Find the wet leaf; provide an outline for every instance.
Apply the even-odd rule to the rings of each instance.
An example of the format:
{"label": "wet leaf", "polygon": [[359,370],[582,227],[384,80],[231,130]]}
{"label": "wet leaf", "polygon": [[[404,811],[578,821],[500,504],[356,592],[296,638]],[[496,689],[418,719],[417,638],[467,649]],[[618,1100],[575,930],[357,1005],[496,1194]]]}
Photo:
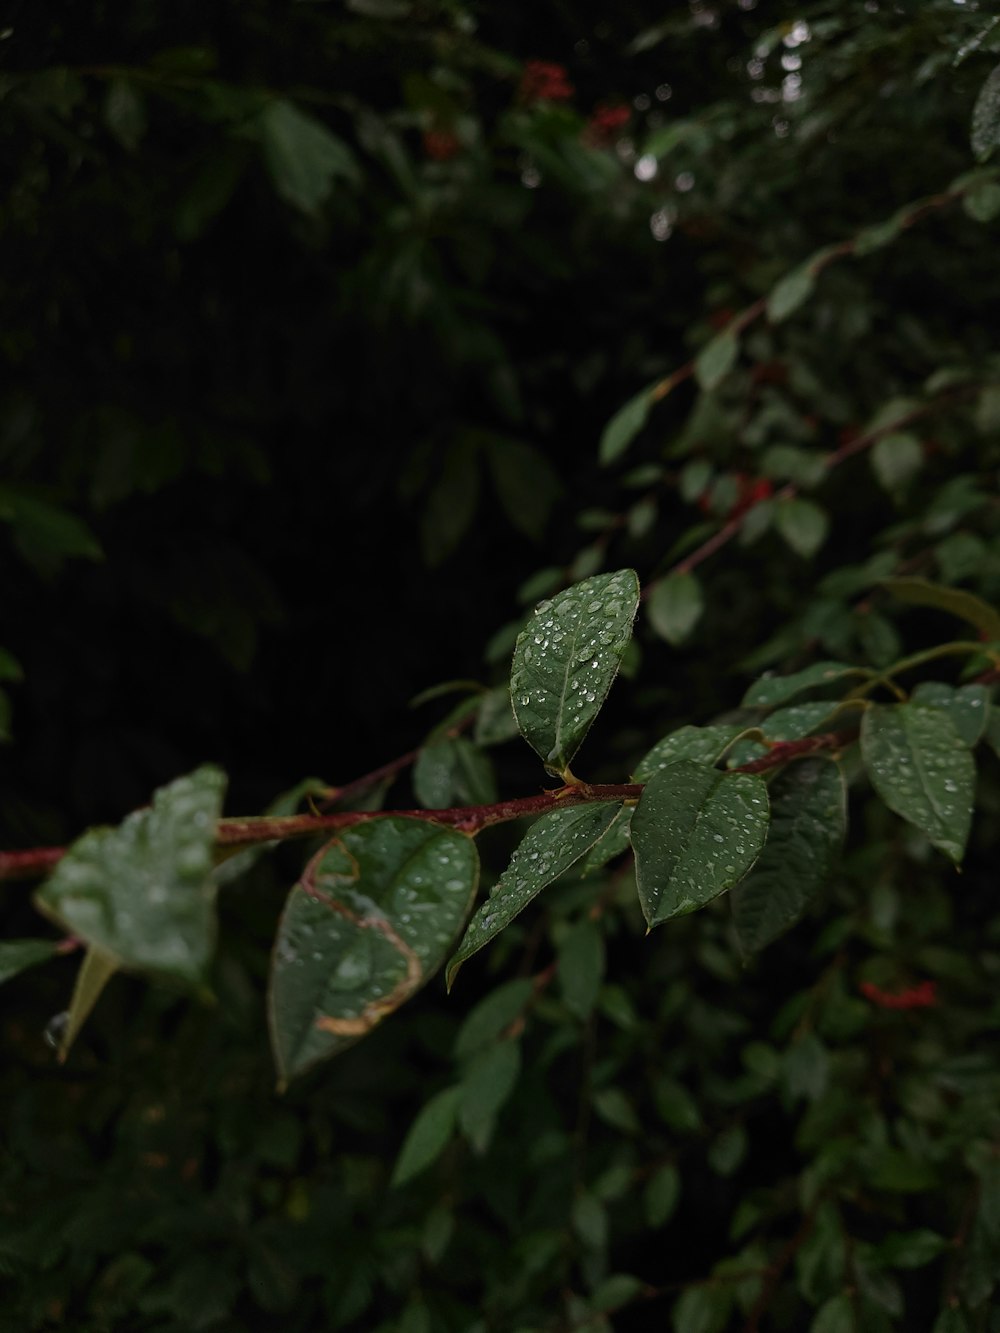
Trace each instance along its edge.
{"label": "wet leaf", "polygon": [[730,897],[738,940],[743,953],[755,953],[780,936],[798,920],[829,879],[846,833],[846,789],[842,773],[834,762],[817,758],[796,762],[779,774],[770,787],[771,823],[767,843],[753,871],[732,892]]}
{"label": "wet leaf", "polygon": [[768,798],[766,785],[758,775],[722,773],[689,760],[681,760],[656,773],[647,784],[632,817],[631,838],[636,860],[637,889],[644,914],[651,929],[672,917],[696,910],[736,884],[750,869],[763,847],[768,828]]}
{"label": "wet leaf", "polygon": [[519,735],[519,729],[513,711],[510,691],[507,686],[501,686],[482,694],[474,728],[474,739],[477,745],[493,745],[503,742]]}
{"label": "wet leaf", "polygon": [[986,79],[977,96],[973,109],[970,138],[972,150],[977,160],[982,161],[988,157],[1000,141],[1000,66],[996,66]]}
{"label": "wet leaf", "polygon": [[594,721],[613,682],[629,639],[639,600],[639,583],[634,571],[627,569],[588,578],[539,604],[516,642],[511,675],[511,692],[514,711],[521,733],[551,771],[563,774]]}
{"label": "wet leaf", "polygon": [[447,981],[449,990],[460,966],[504,929],[538,893],[581,859],[611,825],[621,808],[618,802],[603,802],[552,810],[534,823],[514,853],[510,863],[472,919],[458,949],[448,964]]}
{"label": "wet leaf", "polygon": [[871,705],[863,714],[861,730],[861,754],[875,790],[889,808],[923,832],[932,843],[957,863],[961,861],[970,828],[975,777],[974,762],[946,710],[914,702],[885,705]]}
{"label": "wet leaf", "polygon": [[991,715],[990,694],[985,686],[973,683],[956,688],[941,682],[926,681],[918,684],[911,697],[913,702],[924,706],[940,708],[949,715],[963,743],[970,748],[974,747],[983,736]]}
{"label": "wet leaf", "polygon": [[805,691],[825,686],[833,682],[852,676],[868,677],[873,673],[865,669],[834,661],[821,661],[795,673],[785,676],[765,676],[754,682],[745,693],[742,702],[745,707],[771,707],[784,702]]}
{"label": "wet leaf", "polygon": [[647,613],[651,624],[656,633],[672,645],[679,645],[687,639],[704,611],[704,601],[700,583],[694,574],[687,573],[671,574],[655,584],[648,604]]}
{"label": "wet leaf", "polygon": [[50,959],[56,955],[58,947],[55,941],[35,939],[22,939],[0,942],[0,985],[26,970]]}
{"label": "wet leaf", "polygon": [[413,771],[414,790],[420,804],[429,809],[442,809],[456,806],[494,803],[497,798],[496,781],[490,760],[478,747],[464,737],[454,737],[432,742],[421,750]]}
{"label": "wet leaf", "polygon": [[699,727],[687,725],[680,728],[658,741],[639,763],[634,771],[634,781],[646,782],[656,773],[681,759],[711,766],[715,765],[732,741],[747,728],[742,724],[728,724]]}
{"label": "wet leaf", "polygon": [[315,1063],[332,1056],[366,1034],[413,995],[443,962],[472,901],[478,877],[478,859],[474,843],[466,836],[426,820],[389,816],[347,828],[309,862],[298,884],[291,890],[281,920],[273,952],[269,1004],[272,1043],[280,1077],[284,1083]]}
{"label": "wet leaf", "polygon": [[616,817],[583,860],[580,867],[581,873],[586,875],[601,869],[629,848],[629,830],[632,807],[623,806]]}
{"label": "wet leaf", "polygon": [[35,898],[39,908],[71,933],[117,959],[120,966],[164,974],[193,985],[202,983],[214,948],[216,926],[212,875],[215,831],[225,785],[224,773],[207,765],[155,792],[151,806],[133,813],[117,828],[91,830],[72,845]]}

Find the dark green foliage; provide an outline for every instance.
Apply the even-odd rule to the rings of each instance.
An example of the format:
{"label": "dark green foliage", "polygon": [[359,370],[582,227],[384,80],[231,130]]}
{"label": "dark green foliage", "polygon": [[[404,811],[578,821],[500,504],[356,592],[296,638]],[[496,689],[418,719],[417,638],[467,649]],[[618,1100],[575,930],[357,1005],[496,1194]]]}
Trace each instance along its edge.
{"label": "dark green foliage", "polygon": [[189,5],[15,7],[0,25],[1,295],[0,516],[5,614],[0,647],[0,874],[4,897],[0,1181],[0,1330],[537,1333],[671,1328],[677,1333],[992,1333],[1000,1259],[997,851],[1000,641],[1000,353],[996,339],[1000,25],[972,2],[469,6],[450,1]]}

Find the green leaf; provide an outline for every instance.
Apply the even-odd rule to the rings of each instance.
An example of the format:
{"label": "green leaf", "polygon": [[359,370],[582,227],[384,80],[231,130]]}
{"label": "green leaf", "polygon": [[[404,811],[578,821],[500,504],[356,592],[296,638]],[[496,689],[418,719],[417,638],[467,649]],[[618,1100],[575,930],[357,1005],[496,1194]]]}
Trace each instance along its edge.
{"label": "green leaf", "polygon": [[951,1242],[945,1237],[933,1231],[923,1229],[913,1231],[896,1233],[889,1236],[877,1247],[876,1254],[879,1265],[891,1268],[914,1269],[925,1266],[950,1248]]}
{"label": "green leaf", "polygon": [[846,785],[838,765],[826,759],[814,758],[790,764],[770,786],[771,823],[766,846],[752,873],[733,890],[730,899],[740,948],[746,955],[760,950],[790,928],[802,915],[829,879],[846,834]]}
{"label": "green leaf", "polygon": [[72,1045],[90,1014],[109,980],[119,968],[118,960],[100,949],[92,946],[86,952],[78,973],[65,1023],[61,1032],[58,1052],[60,1061],[65,1060]]}
{"label": "green leaf", "polygon": [[593,1194],[581,1191],[574,1199],[571,1211],[571,1219],[574,1231],[588,1247],[602,1252],[607,1245],[608,1233],[607,1213],[603,1206]]}
{"label": "green leaf", "polygon": [[341,179],[356,185],[361,178],[355,159],[349,148],[322,123],[285,100],[277,99],[268,103],[260,115],[259,132],[265,164],[277,192],[286,202],[310,216],[318,216],[336,181]]}
{"label": "green leaf", "polygon": [[632,817],[631,838],[636,860],[636,880],[641,905],[650,929],[675,916],[696,910],[735,885],[752,866],[765,842],[768,824],[768,788],[757,774],[725,774],[684,759],[656,773],[647,784]]}
{"label": "green leaf", "polygon": [[539,892],[581,859],[611,825],[622,806],[618,802],[601,802],[552,810],[533,824],[514,853],[510,863],[470,922],[458,949],[447,965],[447,983],[449,990],[460,966],[499,934]]}
{"label": "green leaf", "polygon": [[215,889],[211,879],[215,833],[226,779],[220,769],[207,765],[155,792],[151,807],[134,812],[118,828],[90,830],[72,845],[35,898],[39,908],[75,936],[113,956],[120,966],[158,973],[195,985],[203,983],[215,942]]}
{"label": "green leaf", "polygon": [[274,947],[268,1000],[272,1043],[282,1083],[357,1041],[409,999],[440,966],[471,904],[478,878],[478,856],[471,838],[426,820],[390,816],[349,827],[313,857],[287,899]]}
{"label": "green leaf", "polygon": [[815,275],[807,263],[786,275],[775,285],[767,299],[766,314],[772,324],[780,323],[802,305],[813,292],[815,285]]}
{"label": "green leaf", "polygon": [[572,926],[560,940],[557,952],[557,973],[564,1001],[573,1014],[583,1020],[588,1019],[595,1005],[605,971],[605,955],[603,935],[595,923],[585,918]]}
{"label": "green leaf", "polygon": [[455,1044],[455,1057],[460,1060],[467,1059],[483,1047],[497,1039],[505,1029],[518,1019],[529,1003],[534,992],[532,980],[525,978],[518,978],[502,984],[480,1001],[469,1013],[458,1032]]}
{"label": "green leaf", "polygon": [[825,686],[833,682],[852,676],[868,677],[872,674],[869,670],[834,661],[821,661],[788,676],[765,676],[754,682],[745,693],[742,703],[744,707],[773,707],[805,691]]}
{"label": "green leaf", "polygon": [[0,985],[26,970],[50,959],[58,953],[58,946],[56,941],[34,939],[23,939],[0,942]]}
{"label": "green leaf", "polygon": [[412,1123],[403,1143],[393,1171],[391,1187],[401,1186],[430,1166],[440,1155],[450,1140],[455,1129],[461,1092],[459,1087],[451,1087],[441,1091],[428,1100]]}
{"label": "green leaf", "polygon": [[109,84],[104,104],[104,119],[109,130],[116,140],[129,152],[135,151],[146,132],[147,122],[144,100],[133,84],[124,79],[116,78]]}
{"label": "green leaf", "polygon": [[514,711],[521,733],[551,771],[563,775],[601,708],[616,675],[631,634],[639,599],[639,583],[634,571],[627,569],[588,578],[538,605],[516,642],[511,675],[511,692]]}
{"label": "green leaf", "polygon": [[825,512],[812,501],[800,498],[791,498],[778,501],[775,511],[775,526],[788,545],[799,555],[809,559],[821,547],[829,531],[829,520]]}
{"label": "green leaf", "polygon": [[1000,612],[972,593],[959,589],[942,586],[917,577],[900,577],[880,580],[880,585],[903,603],[934,608],[950,613],[972,625],[991,641],[1000,641]]}
{"label": "green leaf", "polygon": [[581,874],[587,875],[601,869],[611,861],[625,852],[629,846],[629,833],[631,814],[631,807],[623,806],[614,820],[583,860],[580,866]]}
{"label": "green leaf", "polygon": [[505,513],[515,528],[536,541],[542,537],[552,506],[563,490],[553,466],[538,450],[518,440],[490,436],[487,457],[497,494]]}
{"label": "green leaf", "polygon": [[687,1288],[675,1303],[672,1312],[672,1333],[722,1333],[728,1322],[734,1296],[729,1284],[698,1285]]}
{"label": "green leaf", "polygon": [[519,1042],[505,1039],[476,1054],[462,1075],[458,1111],[458,1120],[461,1130],[473,1146],[481,1153],[488,1146],[496,1116],[513,1091],[521,1071],[521,1055]]}
{"label": "green leaf", "polygon": [[837,707],[837,701],[825,700],[793,705],[775,710],[760,723],[760,729],[768,740],[781,741],[800,739],[814,732],[829,720]]}
{"label": "green leaf", "polygon": [[969,188],[963,196],[962,203],[964,213],[975,221],[984,224],[993,221],[1000,213],[1000,184],[994,181],[980,181]]}
{"label": "green leaf", "polygon": [[907,485],[923,465],[924,457],[922,445],[913,433],[897,432],[880,438],[875,444],[870,455],[872,468],[882,488],[890,494]]}
{"label": "green leaf", "polygon": [[989,157],[993,150],[1000,141],[1000,66],[996,66],[992,71],[983,84],[977,96],[973,109],[970,138],[971,149],[977,160],[982,161]]}
{"label": "green leaf", "polygon": [[599,457],[601,464],[608,465],[618,459],[628,448],[646,423],[651,405],[650,389],[655,386],[651,385],[645,387],[621,407],[609,421],[602,435],[599,448]]}
{"label": "green leaf", "polygon": [[946,710],[911,702],[867,707],[861,722],[861,755],[876,792],[890,809],[922,831],[932,843],[957,863],[961,861],[970,828],[975,777],[975,764]]}
{"label": "green leaf", "polygon": [[651,625],[658,635],[674,646],[678,645],[688,638],[704,609],[704,602],[700,582],[692,573],[678,573],[670,575],[654,584],[648,605],[647,612]]}
{"label": "green leaf", "polygon": [[474,740],[477,745],[494,745],[510,739],[520,734],[513,708],[509,687],[505,685],[488,691],[481,697],[474,728]]}
{"label": "green leaf", "polygon": [[475,515],[480,483],[480,469],[476,450],[466,440],[458,440],[451,445],[446,454],[441,474],[430,488],[421,519],[421,546],[425,562],[432,567],[438,566],[454,552],[469,528]]}
{"label": "green leaf", "polygon": [[429,809],[444,809],[454,806],[490,804],[497,800],[495,776],[489,758],[475,745],[464,737],[451,737],[428,744],[421,750],[413,771],[414,790],[420,804]]}
{"label": "green leaf", "polygon": [[724,1177],[729,1177],[738,1169],[746,1154],[748,1143],[747,1133],[742,1124],[736,1123],[723,1130],[710,1145],[707,1152],[708,1165],[715,1174]]}
{"label": "green leaf", "polygon": [[0,521],[11,524],[13,540],[21,555],[43,575],[55,574],[66,560],[77,558],[99,561],[104,559],[103,550],[89,528],[80,518],[55,504],[12,488],[2,487],[0,491]]}
{"label": "green leaf", "polygon": [[21,665],[11,653],[0,647],[0,681],[18,682],[23,680],[24,674]]}
{"label": "green leaf", "polygon": [[984,735],[991,713],[989,690],[985,686],[973,683],[956,688],[940,682],[925,681],[918,684],[911,696],[913,702],[923,706],[940,708],[948,713],[963,743],[970,748],[974,747]]}
{"label": "green leaf", "polygon": [[857,1328],[852,1301],[848,1294],[842,1292],[824,1302],[810,1326],[809,1333],[856,1333]]}
{"label": "green leaf", "polygon": [[735,365],[739,352],[739,337],[733,329],[727,329],[717,335],[707,343],[695,359],[694,370],[696,380],[700,387],[706,391],[714,390],[721,382]]}
{"label": "green leaf", "polygon": [[654,1229],[661,1227],[673,1216],[680,1198],[681,1184],[679,1173],[671,1162],[658,1168],[648,1181],[644,1194],[644,1207],[647,1224]]}
{"label": "green leaf", "polygon": [[670,733],[655,744],[637,765],[634,774],[635,782],[646,782],[658,772],[679,760],[684,759],[713,767],[734,739],[747,729],[743,724],[699,726],[686,725]]}

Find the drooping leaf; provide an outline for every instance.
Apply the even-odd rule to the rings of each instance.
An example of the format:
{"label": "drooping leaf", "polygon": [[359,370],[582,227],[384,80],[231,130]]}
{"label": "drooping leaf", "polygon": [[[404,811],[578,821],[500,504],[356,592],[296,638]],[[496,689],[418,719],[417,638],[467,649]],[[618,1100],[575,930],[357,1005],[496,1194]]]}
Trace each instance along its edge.
{"label": "drooping leaf", "polygon": [[905,486],[920,469],[924,460],[923,449],[919,440],[912,434],[905,432],[896,432],[879,438],[871,452],[871,464],[876,477],[884,490],[891,493]]}
{"label": "drooping leaf", "polygon": [[513,708],[521,733],[551,771],[563,774],[596,717],[613,682],[629,639],[639,600],[639,584],[634,571],[627,569],[613,573],[596,575],[570,587],[552,599],[539,604],[516,643],[511,674]]}
{"label": "drooping leaf", "polygon": [[695,359],[694,366],[695,377],[700,387],[706,391],[711,391],[719,385],[735,364],[739,353],[739,338],[734,329],[725,329],[708,342]]}
{"label": "drooping leaf", "polygon": [[307,215],[316,216],[338,179],[356,183],[359,178],[358,167],[351,150],[321,122],[284,99],[269,101],[260,115],[259,132],[265,162],[277,193],[287,202]]}
{"label": "drooping leaf", "polygon": [[766,310],[769,321],[773,324],[780,323],[802,305],[813,292],[815,285],[815,276],[810,265],[806,264],[788,274],[777,283],[768,296]]}
{"label": "drooping leaf", "polygon": [[629,845],[629,830],[632,807],[623,806],[616,817],[583,859],[580,868],[584,876],[602,868],[626,851]]}
{"label": "drooping leaf", "polygon": [[930,607],[950,613],[972,625],[991,641],[1000,641],[1000,612],[975,595],[964,590],[942,586],[917,577],[902,577],[881,580],[881,585],[898,599],[908,604]]}
{"label": "drooping leaf", "polygon": [[119,968],[118,960],[99,948],[91,946],[87,951],[80,966],[70,1004],[61,1033],[58,1053],[60,1061],[65,1060],[71,1047],[97,1002],[107,983]]}
{"label": "drooping leaf", "polygon": [[520,1042],[509,1039],[497,1042],[475,1054],[462,1074],[458,1112],[458,1123],[464,1135],[477,1151],[484,1151],[492,1134],[495,1118],[515,1087],[521,1068]]}
{"label": "drooping leaf", "polygon": [[646,386],[619,409],[607,424],[601,438],[599,452],[600,462],[604,465],[610,464],[623,454],[646,423],[651,405],[650,389],[654,386]]}
{"label": "drooping leaf", "polygon": [[798,554],[808,559],[823,545],[829,530],[829,519],[824,510],[812,501],[796,497],[778,501],[775,512],[775,526],[788,545]]}
{"label": "drooping leaf", "polygon": [[974,762],[947,710],[914,702],[869,706],[862,717],[861,754],[875,790],[889,808],[923,832],[931,842],[958,864],[962,858],[971,822],[975,774]]}
{"label": "drooping leaf", "polygon": [[693,573],[677,573],[660,580],[654,586],[649,601],[647,611],[651,625],[658,635],[674,646],[679,645],[687,639],[703,612],[704,602],[700,582]]}
{"label": "drooping leaf", "polygon": [[57,941],[35,939],[21,939],[0,942],[0,985],[24,971],[50,959],[56,955],[58,948]]}
{"label": "drooping leaf", "polygon": [[990,720],[991,712],[989,690],[983,685],[972,683],[956,688],[941,682],[924,681],[917,685],[911,696],[913,702],[924,706],[940,708],[948,713],[963,743],[970,748],[974,747],[982,737]]}
{"label": "drooping leaf", "polygon": [[91,830],[73,844],[35,897],[38,908],[79,938],[113,956],[122,967],[164,974],[194,985],[203,982],[215,943],[214,885],[211,879],[215,833],[226,779],[219,769],[207,765],[155,792],[151,806],[133,813],[117,828]]}
{"label": "drooping leaf", "polygon": [[392,1175],[391,1185],[396,1188],[406,1183],[433,1163],[448,1144],[455,1129],[460,1096],[459,1087],[450,1087],[441,1091],[427,1101],[413,1122],[405,1138]]}
{"label": "drooping leaf", "polygon": [[389,816],[346,828],[311,860],[286,901],[274,947],[269,994],[269,1014],[273,1048],[280,1078],[284,1083],[310,1066],[337,1053],[367,1033],[409,999],[440,966],[468,910],[478,881],[478,857],[472,839],[427,820]]}
{"label": "drooping leaf", "polygon": [[557,953],[557,972],[563,997],[569,1009],[579,1018],[586,1020],[593,1010],[604,974],[605,960],[604,940],[601,931],[593,921],[585,918],[572,926],[559,942]]}
{"label": "drooping leaf", "polygon": [[732,741],[746,729],[743,724],[720,724],[701,727],[686,725],[672,732],[657,742],[638,764],[633,775],[636,782],[646,782],[656,773],[679,760],[683,759],[710,766],[716,764]]}
{"label": "drooping leaf", "polygon": [[972,150],[977,160],[982,161],[989,157],[993,150],[1000,142],[1000,66],[996,66],[991,72],[980,89],[973,108],[970,138]]}
{"label": "drooping leaf", "polygon": [[621,808],[617,802],[601,802],[552,810],[533,824],[514,853],[510,863],[470,922],[458,949],[447,965],[447,982],[449,990],[460,966],[504,929],[537,894],[582,858],[610,826]]}
{"label": "drooping leaf", "polygon": [[631,840],[635,854],[637,887],[643,912],[651,929],[672,917],[696,910],[736,884],[750,869],[763,847],[768,828],[768,794],[762,778],[751,774],[725,774],[688,760],[680,760],[657,772],[648,782],[631,819]]}
{"label": "drooping leaf", "polygon": [[770,787],[771,821],[767,843],[754,869],[729,895],[740,948],[748,955],[761,949],[792,927],[827,883],[846,833],[846,790],[843,776],[835,762],[814,758],[794,763],[780,773]]}
{"label": "drooping leaf", "polygon": [[413,770],[414,791],[420,804],[429,809],[442,809],[455,806],[493,803],[497,799],[496,780],[490,760],[480,749],[466,738],[460,736],[441,739],[423,747]]}
{"label": "drooping leaf", "polygon": [[850,676],[868,677],[872,674],[869,670],[834,661],[821,661],[788,676],[764,676],[753,683],[745,693],[742,703],[747,707],[773,707],[786,701],[805,691],[821,687]]}

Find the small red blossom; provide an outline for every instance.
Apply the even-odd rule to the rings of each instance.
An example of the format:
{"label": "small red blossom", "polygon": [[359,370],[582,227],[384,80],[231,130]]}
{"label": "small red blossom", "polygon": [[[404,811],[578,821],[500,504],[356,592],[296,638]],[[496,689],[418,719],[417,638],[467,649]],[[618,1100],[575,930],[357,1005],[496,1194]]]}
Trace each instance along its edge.
{"label": "small red blossom", "polygon": [[559,64],[535,60],[526,63],[522,76],[518,95],[520,101],[530,104],[542,101],[568,101],[574,96],[574,86],[570,83],[566,68]]}
{"label": "small red blossom", "polygon": [[[737,499],[724,516],[724,520],[728,522],[740,517],[757,504],[771,497],[774,489],[772,481],[766,478],[753,478],[739,471],[732,477],[737,486]],[[710,514],[712,510],[710,492],[706,491],[698,498],[698,505],[703,513]]]}
{"label": "small red blossom", "polygon": [[862,982],[859,987],[860,992],[873,1004],[881,1008],[899,1010],[933,1007],[937,1002],[936,983],[930,980],[926,980],[911,987],[895,992],[886,991],[873,982]]}
{"label": "small red blossom", "polygon": [[423,146],[425,155],[435,161],[449,161],[457,155],[461,148],[459,140],[452,132],[445,130],[428,130],[423,133]]}
{"label": "small red blossom", "polygon": [[606,147],[612,144],[631,117],[631,110],[626,104],[600,104],[589,117],[584,134],[584,141],[594,147]]}

